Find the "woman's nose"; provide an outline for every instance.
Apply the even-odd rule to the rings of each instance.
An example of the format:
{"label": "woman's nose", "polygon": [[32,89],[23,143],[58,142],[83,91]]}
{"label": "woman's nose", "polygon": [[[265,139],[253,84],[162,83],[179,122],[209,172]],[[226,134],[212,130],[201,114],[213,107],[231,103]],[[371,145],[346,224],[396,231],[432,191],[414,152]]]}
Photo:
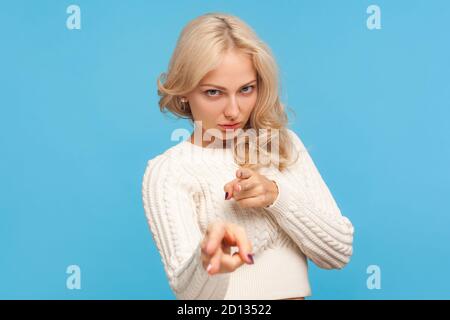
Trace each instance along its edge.
{"label": "woman's nose", "polygon": [[239,106],[236,97],[231,97],[224,111],[224,113],[227,118],[231,118],[234,119],[238,118],[239,112]]}

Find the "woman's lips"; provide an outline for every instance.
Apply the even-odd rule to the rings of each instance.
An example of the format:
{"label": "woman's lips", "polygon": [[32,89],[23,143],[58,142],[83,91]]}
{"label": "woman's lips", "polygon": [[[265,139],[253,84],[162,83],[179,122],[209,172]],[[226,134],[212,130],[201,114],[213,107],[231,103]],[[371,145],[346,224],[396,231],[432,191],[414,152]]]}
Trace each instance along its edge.
{"label": "woman's lips", "polygon": [[241,123],[237,123],[233,125],[220,125],[218,126],[225,130],[226,129],[235,129],[240,127]]}

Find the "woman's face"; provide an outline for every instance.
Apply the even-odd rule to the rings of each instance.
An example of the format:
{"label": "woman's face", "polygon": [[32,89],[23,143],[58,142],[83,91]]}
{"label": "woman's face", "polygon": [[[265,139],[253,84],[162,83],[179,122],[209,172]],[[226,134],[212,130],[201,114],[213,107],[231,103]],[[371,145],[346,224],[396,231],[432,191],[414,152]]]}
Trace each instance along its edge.
{"label": "woman's face", "polygon": [[[223,140],[234,137],[237,128],[244,128],[256,103],[257,95],[257,74],[250,56],[239,51],[233,50],[226,53],[220,65],[215,69],[206,74],[195,89],[186,95],[195,122],[201,122],[202,136],[209,129],[208,134],[219,138]],[[237,127],[233,129],[226,129],[220,125],[239,123]]]}

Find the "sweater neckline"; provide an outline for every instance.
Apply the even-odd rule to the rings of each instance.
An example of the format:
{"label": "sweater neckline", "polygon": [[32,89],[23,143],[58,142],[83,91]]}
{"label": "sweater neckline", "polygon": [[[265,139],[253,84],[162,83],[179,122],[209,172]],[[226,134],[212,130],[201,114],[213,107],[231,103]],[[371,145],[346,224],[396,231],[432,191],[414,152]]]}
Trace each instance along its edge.
{"label": "sweater neckline", "polygon": [[226,148],[206,147],[202,147],[198,145],[194,144],[190,141],[190,137],[180,143],[181,148],[182,148],[193,154],[197,156],[217,157],[218,156],[230,158],[234,158],[233,150],[232,149],[230,145]]}

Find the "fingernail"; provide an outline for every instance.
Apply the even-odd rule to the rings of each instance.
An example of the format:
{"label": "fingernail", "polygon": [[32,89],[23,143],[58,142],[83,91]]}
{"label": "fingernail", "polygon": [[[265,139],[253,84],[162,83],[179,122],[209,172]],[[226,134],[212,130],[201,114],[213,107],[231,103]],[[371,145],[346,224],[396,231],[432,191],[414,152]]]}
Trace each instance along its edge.
{"label": "fingernail", "polygon": [[225,195],[225,200],[227,200],[228,196],[228,192],[226,192]]}
{"label": "fingernail", "polygon": [[212,267],[211,262],[207,267],[206,271],[209,273],[209,271],[210,271]]}
{"label": "fingernail", "polygon": [[254,261],[253,254],[248,254],[247,256],[251,262],[250,263],[250,264],[254,264]]}
{"label": "fingernail", "polygon": [[242,191],[241,190],[241,185],[238,184],[237,187],[238,192]]}

